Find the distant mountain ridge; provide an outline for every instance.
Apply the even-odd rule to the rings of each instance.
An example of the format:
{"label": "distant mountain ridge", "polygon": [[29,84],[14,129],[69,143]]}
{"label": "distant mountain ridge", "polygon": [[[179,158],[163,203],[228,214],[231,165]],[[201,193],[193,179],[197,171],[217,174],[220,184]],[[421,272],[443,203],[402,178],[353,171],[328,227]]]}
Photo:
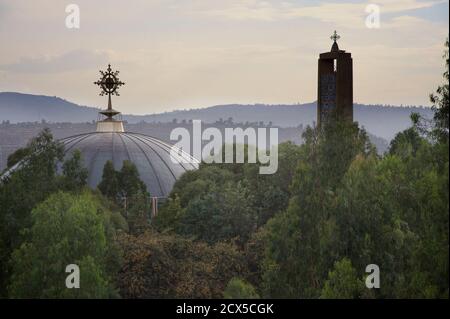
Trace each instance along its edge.
{"label": "distant mountain ridge", "polygon": [[[248,105],[233,104],[229,105],[220,105],[204,108],[185,110],[179,110],[157,114],[143,115],[132,115],[124,114],[123,119],[131,123],[146,122],[170,122],[175,119],[179,121],[197,119],[210,123],[221,119],[225,120],[232,118],[234,122],[263,122],[282,127],[291,127],[311,125],[316,120],[316,103],[311,103],[292,105],[266,105],[262,104]],[[44,120],[48,122],[71,122],[75,123],[90,122],[97,119],[99,109],[94,107],[81,106],[57,97],[9,92],[0,92],[0,121],[8,121],[12,123],[25,122],[34,122]],[[392,139],[396,133],[410,126],[411,122],[409,117],[412,112],[416,112],[427,118],[431,118],[433,113],[431,109],[426,107],[404,107],[354,104],[354,119],[367,129],[370,133],[388,140]]]}
{"label": "distant mountain ridge", "polygon": [[58,97],[54,96],[35,95],[11,92],[0,92],[0,120],[4,121],[8,120],[12,123],[27,122],[32,122],[44,120],[51,122],[85,122],[95,120],[99,110],[93,107],[81,106]]}

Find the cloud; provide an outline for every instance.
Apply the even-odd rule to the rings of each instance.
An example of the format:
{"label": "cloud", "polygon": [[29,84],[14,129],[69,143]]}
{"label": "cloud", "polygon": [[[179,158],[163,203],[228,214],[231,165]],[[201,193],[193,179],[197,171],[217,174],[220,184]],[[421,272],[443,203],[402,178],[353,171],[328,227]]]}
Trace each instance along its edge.
{"label": "cloud", "polygon": [[439,4],[446,3],[446,0],[429,1],[409,0],[378,0],[373,2],[382,7],[382,11],[386,13],[392,13],[403,12],[413,10],[429,8]]}
{"label": "cloud", "polygon": [[72,50],[60,55],[52,56],[47,55],[43,56],[25,57],[20,58],[19,61],[10,64],[0,65],[0,70],[9,72],[22,73],[58,73],[83,69],[88,69],[94,66],[102,65],[108,62],[109,55],[106,51],[86,50]]}
{"label": "cloud", "polygon": [[[318,2],[312,6],[301,2],[288,2],[253,0],[246,0],[240,1],[227,2],[227,5],[223,5],[224,1],[214,6],[209,5],[207,6],[201,5],[194,7],[183,7],[183,10],[192,14],[197,14],[231,20],[241,21],[246,20],[273,21],[301,18],[309,18],[318,20],[322,22],[332,23],[337,26],[354,27],[360,27],[364,25],[364,21],[367,14],[365,10],[367,5],[371,2],[355,2],[323,3]],[[382,14],[389,14],[407,12],[407,11],[428,8],[446,2],[442,0],[431,1],[409,0],[379,0],[372,2],[380,6]]]}

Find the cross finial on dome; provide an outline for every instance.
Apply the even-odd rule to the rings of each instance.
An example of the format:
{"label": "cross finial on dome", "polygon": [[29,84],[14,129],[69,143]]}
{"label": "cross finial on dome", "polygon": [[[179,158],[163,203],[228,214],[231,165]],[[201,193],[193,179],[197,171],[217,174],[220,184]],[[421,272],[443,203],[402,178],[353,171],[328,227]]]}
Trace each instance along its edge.
{"label": "cross finial on dome", "polygon": [[118,79],[119,71],[113,71],[109,63],[106,72],[100,70],[101,78],[97,81],[93,83],[97,85],[101,88],[100,96],[108,95],[108,108],[100,113],[106,116],[110,121],[116,115],[120,113],[120,112],[113,110],[111,100],[111,95],[115,95],[119,96],[118,90],[120,86],[126,84]]}
{"label": "cross finial on dome", "polygon": [[101,78],[97,81],[93,83],[101,87],[101,91],[100,95],[119,95],[118,90],[119,87],[125,84],[124,82],[120,81],[118,76],[119,72],[120,71],[115,71],[113,72],[110,64],[108,64],[108,67],[106,72],[100,70]]}
{"label": "cross finial on dome", "polygon": [[97,81],[93,83],[101,88],[100,96],[108,95],[108,106],[106,110],[102,110],[98,113],[107,117],[102,120],[97,120],[97,132],[124,132],[123,123],[121,120],[116,120],[114,117],[120,114],[120,112],[112,108],[111,96],[114,95],[119,96],[118,89],[126,83],[120,81],[119,76],[119,71],[113,71],[110,64],[108,64],[106,71],[100,70],[101,78]]}

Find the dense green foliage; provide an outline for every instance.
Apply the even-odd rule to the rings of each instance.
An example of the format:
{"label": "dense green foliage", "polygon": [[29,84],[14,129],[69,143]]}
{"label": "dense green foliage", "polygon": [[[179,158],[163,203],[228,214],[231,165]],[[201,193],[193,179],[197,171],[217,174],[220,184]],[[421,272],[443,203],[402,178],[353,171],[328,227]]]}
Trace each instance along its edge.
{"label": "dense green foliage", "polygon": [[221,243],[211,246],[202,242],[196,242],[176,236],[165,235],[150,231],[137,236],[124,235],[120,240],[124,253],[124,263],[119,275],[120,290],[123,298],[221,298],[226,285],[231,278],[245,274],[245,270],[243,258],[235,246],[231,244]]}
{"label": "dense green foliage", "polygon": [[238,278],[232,278],[226,287],[223,296],[226,299],[259,299],[259,296],[256,291],[254,287],[250,284]]}
{"label": "dense green foliage", "polygon": [[7,161],[7,168],[11,168],[12,167],[19,162],[29,155],[30,155],[31,151],[31,148],[29,147],[23,147],[25,148],[20,148],[8,156]]}
{"label": "dense green foliage", "polygon": [[279,145],[279,169],[274,175],[259,175],[259,164],[202,164],[199,170],[185,173],[175,185],[169,202],[161,210],[154,224],[159,231],[172,231],[176,233],[211,243],[226,240],[236,239],[240,244],[244,244],[250,237],[252,233],[278,212],[287,207],[290,195],[289,187],[299,158],[299,147],[291,143],[284,143]]}
{"label": "dense green foliage", "polygon": [[83,166],[82,161],[82,156],[80,150],[76,150],[72,153],[72,157],[64,162],[62,166],[63,169],[62,188],[67,191],[75,191],[81,189],[87,185],[88,170]]}
{"label": "dense green foliage", "polygon": [[[13,252],[11,260],[12,268],[11,283],[9,287],[9,296],[14,298],[102,298],[117,297],[117,292],[112,284],[119,265],[118,260],[119,253],[114,244],[115,231],[110,219],[111,212],[106,211],[99,201],[93,195],[86,191],[79,195],[73,195],[66,193],[55,193],[42,203],[37,206],[31,213],[33,225],[27,232],[27,238],[18,249]],[[81,268],[80,283],[81,289],[67,289],[65,285],[65,267],[70,264],[76,264]]]}
{"label": "dense green foliage", "polygon": [[345,258],[339,261],[334,264],[334,268],[328,273],[328,277],[324,284],[321,294],[321,298],[328,299],[346,299],[359,298],[362,296],[364,289],[363,281],[360,279],[358,277],[357,271],[353,268],[351,263],[349,259]]}
{"label": "dense green foliage", "polygon": [[125,160],[120,171],[115,171],[112,161],[107,161],[104,166],[102,179],[98,186],[100,192],[120,207],[123,207],[123,214],[127,219],[129,226],[130,233],[137,234],[143,232],[148,224],[150,206],[149,201],[149,195],[146,189],[146,185],[140,180],[138,170],[132,162]]}
{"label": "dense green foliage", "polygon": [[62,160],[63,152],[61,145],[54,141],[52,136],[49,130],[44,130],[37,137],[30,141],[26,148],[30,150],[25,152],[30,156],[25,157],[20,169],[10,176],[7,181],[0,186],[0,292],[0,296],[6,296],[6,291],[10,270],[8,263],[11,254],[13,250],[20,246],[23,240],[22,230],[31,227],[32,224],[30,212],[36,205],[44,200],[51,194],[59,189],[59,181],[56,177],[56,165],[58,160]]}
{"label": "dense green foliage", "polygon": [[111,200],[115,202],[119,201],[118,195],[119,193],[119,181],[118,174],[114,168],[112,161],[107,161],[104,166],[103,171],[102,179],[97,188],[107,197]]}

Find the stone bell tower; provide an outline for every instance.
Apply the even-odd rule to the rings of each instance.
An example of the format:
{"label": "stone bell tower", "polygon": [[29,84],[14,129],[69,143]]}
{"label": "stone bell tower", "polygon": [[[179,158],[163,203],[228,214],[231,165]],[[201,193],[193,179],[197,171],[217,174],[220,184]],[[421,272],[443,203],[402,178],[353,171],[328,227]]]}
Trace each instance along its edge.
{"label": "stone bell tower", "polygon": [[336,31],[331,37],[333,44],[330,52],[321,53],[318,63],[318,88],[317,111],[317,125],[320,126],[331,120],[344,120],[353,121],[353,70],[351,53],[339,49],[337,41],[340,37]]}

